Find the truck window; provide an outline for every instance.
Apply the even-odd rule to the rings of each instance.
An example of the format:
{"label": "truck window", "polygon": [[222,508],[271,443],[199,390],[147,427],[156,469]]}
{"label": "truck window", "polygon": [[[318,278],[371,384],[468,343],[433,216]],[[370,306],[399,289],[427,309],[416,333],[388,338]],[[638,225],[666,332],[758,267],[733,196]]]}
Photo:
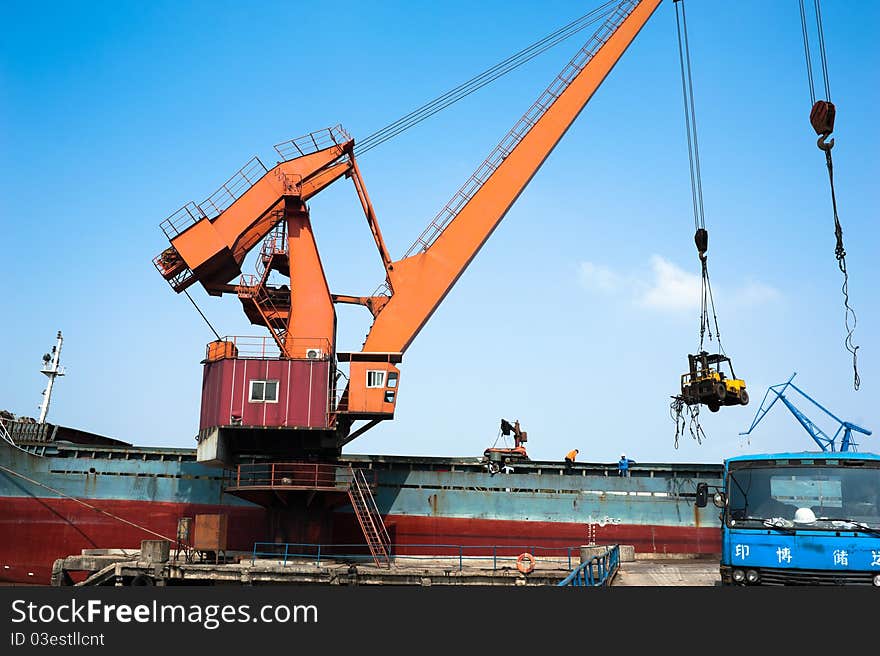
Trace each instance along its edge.
{"label": "truck window", "polygon": [[842,507],[841,482],[839,478],[811,475],[782,475],[772,476],[770,480],[770,493],[772,498],[781,503],[794,506],[795,508],[808,507],[816,512],[820,507],[837,513]]}

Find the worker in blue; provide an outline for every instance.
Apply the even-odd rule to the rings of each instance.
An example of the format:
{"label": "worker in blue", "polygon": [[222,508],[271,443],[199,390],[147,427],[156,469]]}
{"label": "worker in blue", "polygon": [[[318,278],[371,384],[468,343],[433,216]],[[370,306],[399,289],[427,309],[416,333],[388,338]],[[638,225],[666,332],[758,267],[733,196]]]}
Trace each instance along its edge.
{"label": "worker in blue", "polygon": [[624,452],[621,457],[618,463],[618,470],[619,476],[628,477],[630,476],[630,465],[635,463],[635,461],[627,458]]}

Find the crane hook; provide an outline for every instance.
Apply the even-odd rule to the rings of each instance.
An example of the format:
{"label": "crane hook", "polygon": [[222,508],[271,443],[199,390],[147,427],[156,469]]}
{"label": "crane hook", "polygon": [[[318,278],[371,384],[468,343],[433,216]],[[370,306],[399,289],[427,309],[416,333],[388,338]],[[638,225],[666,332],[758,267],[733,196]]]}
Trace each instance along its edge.
{"label": "crane hook", "polygon": [[829,153],[833,147],[835,142],[833,136],[827,143],[826,141],[831,133],[824,133],[819,136],[817,141],[817,145],[819,149]]}

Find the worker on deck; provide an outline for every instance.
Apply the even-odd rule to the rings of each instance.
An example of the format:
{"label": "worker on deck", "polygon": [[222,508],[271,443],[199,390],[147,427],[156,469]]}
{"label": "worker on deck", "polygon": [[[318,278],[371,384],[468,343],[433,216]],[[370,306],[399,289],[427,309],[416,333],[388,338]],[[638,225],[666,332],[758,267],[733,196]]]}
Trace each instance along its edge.
{"label": "worker on deck", "polygon": [[579,452],[578,449],[572,449],[565,457],[565,461],[566,471],[570,471],[575,461],[576,457]]}
{"label": "worker on deck", "polygon": [[630,470],[629,468],[631,464],[634,464],[635,460],[628,459],[624,452],[621,457],[618,463],[618,470],[619,476],[626,477],[630,477]]}

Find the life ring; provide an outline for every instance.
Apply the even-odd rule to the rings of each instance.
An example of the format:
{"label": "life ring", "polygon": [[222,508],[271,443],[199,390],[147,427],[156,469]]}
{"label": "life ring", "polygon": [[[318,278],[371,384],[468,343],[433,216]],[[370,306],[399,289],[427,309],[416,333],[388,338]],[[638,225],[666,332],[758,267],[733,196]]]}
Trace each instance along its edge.
{"label": "life ring", "polygon": [[533,555],[529,553],[523,553],[518,556],[516,563],[517,570],[522,573],[525,574],[531,573],[535,567],[535,559]]}

